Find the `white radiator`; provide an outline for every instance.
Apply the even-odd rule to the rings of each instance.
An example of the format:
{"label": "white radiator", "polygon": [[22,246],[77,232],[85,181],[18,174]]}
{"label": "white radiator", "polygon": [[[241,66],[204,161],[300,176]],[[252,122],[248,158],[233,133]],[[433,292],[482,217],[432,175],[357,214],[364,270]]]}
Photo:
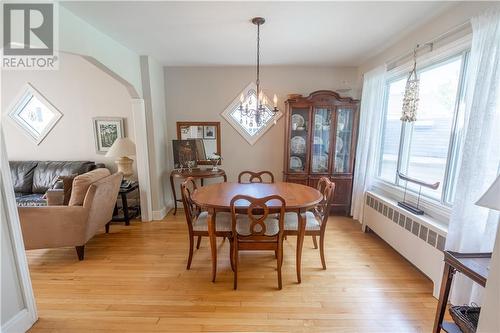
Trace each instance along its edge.
{"label": "white radiator", "polygon": [[443,261],[443,251],[446,240],[446,230],[424,215],[419,216],[398,207],[396,202],[386,199],[372,192],[367,192],[365,198],[365,204],[363,222],[364,226],[368,227],[422,272],[432,280],[434,284],[433,293],[434,297],[438,298],[444,264]]}

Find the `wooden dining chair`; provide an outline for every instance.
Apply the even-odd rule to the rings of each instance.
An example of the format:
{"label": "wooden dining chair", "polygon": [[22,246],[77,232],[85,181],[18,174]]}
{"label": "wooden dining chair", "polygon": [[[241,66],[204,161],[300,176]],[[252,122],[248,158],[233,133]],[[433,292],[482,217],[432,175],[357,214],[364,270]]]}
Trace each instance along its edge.
{"label": "wooden dining chair", "polygon": [[[282,276],[281,272],[283,252],[283,242],[285,201],[281,196],[273,195],[261,198],[256,198],[244,195],[235,195],[230,202],[232,225],[232,235],[233,249],[231,258],[234,275],[234,289],[237,289],[238,268],[239,262],[238,255],[240,250],[265,250],[274,251],[277,261],[278,283],[278,288],[282,290]],[[236,202],[239,200],[250,203],[245,214],[237,214]],[[269,201],[279,202],[279,208],[274,209],[278,214],[278,218],[270,216]]]}
{"label": "wooden dining chair", "polygon": [[[238,183],[274,183],[274,175],[269,171],[262,171],[258,172],[248,171],[242,171],[238,176]],[[265,181],[262,176],[268,176],[264,178],[269,178],[269,180]],[[243,179],[245,178],[249,178],[247,180]]]}
{"label": "wooden dining chair", "polygon": [[[324,249],[325,231],[329,216],[330,208],[335,188],[335,184],[326,177],[321,177],[316,188],[324,195],[322,200],[313,210],[305,212],[306,223],[305,236],[312,236],[315,249],[318,248],[316,237],[319,236],[320,248],[320,255],[323,269],[326,269],[326,265]],[[285,237],[288,235],[298,235],[298,215],[294,212],[289,212],[285,214],[284,223],[285,228],[284,233]]]}
{"label": "wooden dining chair", "polygon": [[[197,187],[194,177],[188,177],[185,181],[181,183],[181,191],[186,220],[188,226],[190,247],[187,265],[187,269],[190,270],[193,255],[194,237],[198,236],[196,249],[199,249],[202,237],[204,236],[208,237],[208,212],[202,210],[191,200],[191,195]],[[230,251],[232,251],[232,243],[231,238],[232,234],[231,223],[231,214],[226,212],[218,212],[215,217],[216,221],[216,237],[227,237],[230,241]]]}

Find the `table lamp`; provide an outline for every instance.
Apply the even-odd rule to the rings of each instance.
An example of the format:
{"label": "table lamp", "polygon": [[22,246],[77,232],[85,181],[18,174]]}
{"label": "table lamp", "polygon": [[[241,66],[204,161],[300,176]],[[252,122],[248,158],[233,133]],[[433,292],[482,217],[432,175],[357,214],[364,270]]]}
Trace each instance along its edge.
{"label": "table lamp", "polygon": [[133,160],[127,156],[135,155],[136,151],[135,148],[135,144],[128,138],[117,138],[105,156],[119,158],[115,162],[118,168],[118,172],[122,172],[124,179],[129,179],[133,174],[133,167],[132,169]]}
{"label": "table lamp", "polygon": [[480,198],[476,203],[476,205],[499,211],[500,211],[500,175],[498,175],[496,179],[493,183],[488,189]]}

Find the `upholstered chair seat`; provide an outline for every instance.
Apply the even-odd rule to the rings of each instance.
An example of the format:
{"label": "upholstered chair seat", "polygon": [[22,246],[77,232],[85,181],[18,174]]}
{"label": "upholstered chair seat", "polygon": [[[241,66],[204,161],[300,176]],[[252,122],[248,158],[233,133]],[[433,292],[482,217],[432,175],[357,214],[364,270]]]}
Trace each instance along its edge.
{"label": "upholstered chair seat", "polygon": [[[216,215],[216,231],[223,232],[231,232],[231,214],[228,212],[217,212]],[[201,231],[208,232],[208,211],[203,211],[194,219],[193,224],[193,231]]]}
{"label": "upholstered chair seat", "polygon": [[[316,217],[312,211],[308,211],[305,213],[306,221],[306,231],[318,230],[319,232],[321,225],[321,224],[320,220]],[[285,222],[284,224],[285,230],[298,230],[298,218],[297,213],[293,212],[288,212],[286,213],[285,214]]]}
{"label": "upholstered chair seat", "polygon": [[[251,220],[249,219],[248,215],[238,214],[236,216],[236,230],[239,235],[244,236],[248,236],[252,234],[250,228],[251,224]],[[266,229],[264,235],[267,236],[275,236],[279,231],[279,220],[277,216],[273,216],[269,215],[264,221]],[[255,216],[255,218],[259,218],[259,216]]]}

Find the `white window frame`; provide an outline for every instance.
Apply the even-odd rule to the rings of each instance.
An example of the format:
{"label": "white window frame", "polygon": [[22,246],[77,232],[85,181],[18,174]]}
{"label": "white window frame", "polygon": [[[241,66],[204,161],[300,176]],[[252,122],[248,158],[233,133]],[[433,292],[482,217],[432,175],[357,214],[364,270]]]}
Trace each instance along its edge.
{"label": "white window frame", "polygon": [[[417,71],[470,51],[472,35],[468,35],[437,49],[432,51],[418,58]],[[420,200],[420,207],[430,216],[442,222],[447,223],[451,214],[451,204],[448,200],[448,188],[451,182],[443,182],[443,189],[441,200],[437,200],[433,198],[426,196],[422,193]],[[380,135],[378,145],[377,170],[373,190],[394,200],[402,200],[404,195],[404,187],[398,184],[397,177],[395,184],[378,177],[380,165],[380,156],[382,152],[382,135]],[[447,180],[452,167],[457,167],[451,164],[450,157],[461,144],[461,136],[456,127],[457,113],[455,113],[450,138],[450,145],[448,151],[447,165],[445,173],[445,180]],[[386,81],[388,83],[406,76],[414,64],[410,61],[387,72]],[[418,193],[408,188],[406,194],[406,200],[415,203],[417,202]],[[466,82],[465,71],[467,60],[467,54],[462,65],[463,70],[460,82],[461,87],[458,89],[465,89]],[[403,151],[403,140],[400,140],[400,145],[399,152]],[[401,158],[398,153],[398,163],[397,167],[399,171]],[[405,135],[403,123],[400,138]],[[384,103],[384,122],[385,120],[386,105]],[[458,152],[458,162],[460,159],[460,152]],[[385,103],[387,103],[387,97],[385,97]],[[460,95],[463,97],[464,93]]]}
{"label": "white window frame", "polygon": [[[57,108],[29,83],[26,83],[10,107],[9,116],[10,118],[22,131],[26,135],[37,145],[39,145],[51,131],[62,117],[63,115]],[[28,126],[19,115],[24,109],[28,102],[33,97],[37,98],[46,107],[52,112],[54,113],[54,117],[47,126],[41,133],[38,133]]]}
{"label": "white window frame", "polygon": [[[240,103],[240,95],[247,96],[250,91],[257,91],[257,87],[255,83],[251,82],[243,89],[229,105],[221,114],[229,123],[250,145],[254,145],[274,124],[278,120],[280,119],[283,114],[281,111],[276,112],[271,120],[256,133],[252,136],[233,118],[231,114],[235,108],[239,107]],[[266,104],[269,110],[273,110],[273,106]],[[267,101],[271,100],[264,94]]]}

